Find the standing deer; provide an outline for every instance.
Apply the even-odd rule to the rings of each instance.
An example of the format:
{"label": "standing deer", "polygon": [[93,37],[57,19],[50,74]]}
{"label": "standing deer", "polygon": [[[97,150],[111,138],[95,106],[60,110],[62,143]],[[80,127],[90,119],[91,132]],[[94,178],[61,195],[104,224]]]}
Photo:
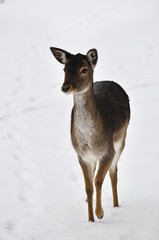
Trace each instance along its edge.
{"label": "standing deer", "polygon": [[83,172],[85,183],[85,188],[87,196],[88,208],[88,220],[94,223],[93,204],[93,181],[97,163],[98,163],[98,168],[95,179],[96,195],[96,207],[95,212],[98,218],[102,220],[104,213],[101,201],[101,197],[102,185],[108,169],[109,171],[112,186],[113,198],[113,203],[114,207],[118,207],[117,180],[117,164],[124,147],[127,129],[130,117],[130,112],[129,99],[126,93],[120,85],[112,81],[102,81],[93,83],[93,72],[98,58],[98,54],[96,49],[89,50],[86,55],[79,54],[75,55],[69,53],[62,49],[51,47],[50,49],[55,58],[61,63],[65,65],[64,69],[65,77],[61,90],[65,93],[69,94],[72,93],[74,100],[74,105],[72,110],[71,123],[71,136],[73,147],[77,153],[79,162]]}

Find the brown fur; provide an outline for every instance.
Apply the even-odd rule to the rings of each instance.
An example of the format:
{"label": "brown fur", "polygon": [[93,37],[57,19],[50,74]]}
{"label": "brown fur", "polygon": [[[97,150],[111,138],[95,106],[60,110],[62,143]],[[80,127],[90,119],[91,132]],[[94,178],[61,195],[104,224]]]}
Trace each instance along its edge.
{"label": "brown fur", "polygon": [[102,218],[104,214],[101,201],[101,196],[102,186],[105,176],[109,170],[111,180],[113,196],[113,203],[114,207],[118,206],[117,183],[117,162],[125,145],[125,139],[130,116],[129,98],[121,86],[111,81],[104,81],[93,83],[93,72],[97,61],[98,55],[96,50],[92,49],[85,55],[79,54],[73,55],[63,50],[55,48],[51,48],[51,51],[58,61],[65,64],[65,79],[62,88],[63,91],[69,93],[73,93],[74,99],[74,105],[71,118],[71,135],[73,147],[77,153],[80,164],[83,172],[88,205],[88,221],[94,221],[93,206],[93,181],[97,160],[99,164],[95,179],[96,195],[96,209],[95,211],[98,218]]}

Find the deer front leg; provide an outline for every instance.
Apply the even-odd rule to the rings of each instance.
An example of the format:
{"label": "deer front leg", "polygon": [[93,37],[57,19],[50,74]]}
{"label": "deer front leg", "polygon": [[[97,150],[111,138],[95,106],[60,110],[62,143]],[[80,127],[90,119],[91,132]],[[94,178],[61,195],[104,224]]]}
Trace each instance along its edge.
{"label": "deer front leg", "polygon": [[87,196],[88,210],[88,220],[92,222],[94,222],[93,205],[93,172],[91,166],[89,166],[89,164],[83,161],[81,157],[78,156],[79,160],[79,162],[81,166],[83,172],[85,183],[85,188]]}
{"label": "deer front leg", "polygon": [[[94,178],[94,174],[96,169],[96,165],[98,164],[95,163],[93,171],[93,180]],[[86,197],[86,202],[88,202],[88,199]]]}
{"label": "deer front leg", "polygon": [[102,219],[104,215],[104,212],[102,207],[101,198],[102,185],[107,172],[111,164],[113,157],[105,157],[100,161],[99,166],[96,177],[95,178],[96,194],[96,208],[95,212],[97,217],[100,219]]}

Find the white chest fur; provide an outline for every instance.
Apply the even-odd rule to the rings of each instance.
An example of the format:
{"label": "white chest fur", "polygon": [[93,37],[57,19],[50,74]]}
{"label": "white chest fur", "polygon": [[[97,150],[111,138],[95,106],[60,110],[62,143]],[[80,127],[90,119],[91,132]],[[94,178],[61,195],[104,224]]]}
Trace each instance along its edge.
{"label": "white chest fur", "polygon": [[98,129],[96,129],[96,125],[95,120],[92,115],[91,109],[89,109],[88,101],[87,103],[86,101],[86,97],[85,99],[84,94],[77,94],[74,96],[76,105],[74,116],[74,121],[76,132],[76,138],[78,142],[79,151],[82,158],[85,161],[93,164],[97,161],[98,157],[95,151],[94,150],[94,138],[95,140],[97,133],[98,135]]}
{"label": "white chest fur", "polygon": [[75,119],[76,128],[78,129],[83,136],[84,138],[88,138],[89,139],[95,132],[95,123],[93,117],[92,119],[91,110],[90,113],[86,107],[86,100],[83,96],[83,94],[77,94],[75,98],[76,104]]}

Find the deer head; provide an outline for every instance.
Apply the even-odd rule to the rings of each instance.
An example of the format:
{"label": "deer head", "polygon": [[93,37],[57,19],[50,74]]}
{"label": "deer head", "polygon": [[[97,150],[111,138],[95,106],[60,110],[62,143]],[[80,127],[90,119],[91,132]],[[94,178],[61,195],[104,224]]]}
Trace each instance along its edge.
{"label": "deer head", "polygon": [[61,90],[66,93],[81,93],[86,91],[89,89],[93,82],[93,71],[98,59],[98,54],[96,49],[92,49],[88,51],[86,55],[78,54],[74,55],[69,53],[64,50],[57,48],[51,47],[50,49],[55,58],[61,63],[65,65],[64,68],[65,75],[64,82],[62,86]]}

